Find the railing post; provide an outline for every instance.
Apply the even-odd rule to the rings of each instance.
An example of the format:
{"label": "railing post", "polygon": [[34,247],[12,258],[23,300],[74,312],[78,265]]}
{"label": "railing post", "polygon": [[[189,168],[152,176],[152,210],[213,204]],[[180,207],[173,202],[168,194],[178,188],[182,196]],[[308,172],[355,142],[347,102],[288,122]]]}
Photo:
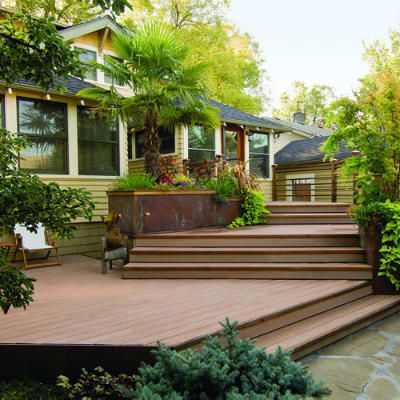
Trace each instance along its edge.
{"label": "railing post", "polygon": [[[357,185],[358,174],[356,173],[354,173],[353,178],[353,205],[355,202],[355,198],[357,195],[358,194]],[[352,153],[352,157],[359,157],[361,153],[361,152],[357,150],[353,150]]]}
{"label": "railing post", "polygon": [[276,164],[272,164],[272,201],[277,201],[277,169],[278,165]]}
{"label": "railing post", "polygon": [[190,159],[184,159],[182,160],[183,164],[183,174],[186,176],[190,175],[189,174],[189,167]]}
{"label": "railing post", "polygon": [[336,170],[337,163],[337,159],[333,158],[331,164],[331,202],[336,203],[337,201],[337,168]]}

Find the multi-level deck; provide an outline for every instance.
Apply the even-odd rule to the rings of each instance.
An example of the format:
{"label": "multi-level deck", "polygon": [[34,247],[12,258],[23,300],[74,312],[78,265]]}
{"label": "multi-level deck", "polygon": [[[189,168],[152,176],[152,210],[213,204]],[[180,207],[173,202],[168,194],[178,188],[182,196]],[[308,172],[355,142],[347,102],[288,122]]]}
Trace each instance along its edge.
{"label": "multi-level deck", "polygon": [[107,275],[101,275],[99,261],[80,256],[65,257],[63,266],[31,271],[31,275],[37,278],[35,300],[27,311],[15,310],[0,318],[0,375],[56,375],[60,373],[75,372],[82,366],[93,367],[101,364],[112,371],[131,370],[142,360],[149,358],[149,352],[159,340],[176,349],[200,346],[207,335],[219,334],[220,322],[227,317],[238,321],[241,337],[255,339],[258,345],[271,350],[278,346],[294,350],[294,357],[298,358],[368,325],[400,309],[400,298],[396,296],[376,296],[372,294],[372,268],[366,264],[364,250],[360,248],[357,229],[347,217],[345,204],[294,204],[276,203],[270,205],[273,224],[233,230],[217,229],[144,235],[137,238],[135,247],[131,252],[131,262],[121,270],[115,268]]}

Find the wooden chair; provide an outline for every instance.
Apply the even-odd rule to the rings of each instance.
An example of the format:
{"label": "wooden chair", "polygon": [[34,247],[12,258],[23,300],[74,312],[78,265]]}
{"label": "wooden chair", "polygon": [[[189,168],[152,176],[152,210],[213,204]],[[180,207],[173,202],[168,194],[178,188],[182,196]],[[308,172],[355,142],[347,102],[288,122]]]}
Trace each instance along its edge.
{"label": "wooden chair", "polygon": [[[38,224],[37,232],[30,232],[25,226],[17,224],[14,230],[16,238],[16,247],[13,259],[14,262],[18,251],[22,253],[23,260],[25,269],[39,267],[61,265],[59,254],[59,250],[54,240],[49,246],[47,235],[42,224]],[[57,261],[53,261],[37,262],[29,264],[27,256],[29,253],[42,252],[47,252],[46,256],[43,258],[47,260],[52,250],[56,252]]]}

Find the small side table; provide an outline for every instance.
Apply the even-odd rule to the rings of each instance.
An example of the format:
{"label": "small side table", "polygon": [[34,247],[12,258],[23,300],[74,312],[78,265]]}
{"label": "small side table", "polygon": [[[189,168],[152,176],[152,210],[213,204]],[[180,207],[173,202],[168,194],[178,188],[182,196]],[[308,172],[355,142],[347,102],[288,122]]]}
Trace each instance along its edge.
{"label": "small side table", "polygon": [[16,243],[12,242],[0,242],[0,248],[6,248],[7,250],[7,255],[8,257],[11,247],[16,246]]}

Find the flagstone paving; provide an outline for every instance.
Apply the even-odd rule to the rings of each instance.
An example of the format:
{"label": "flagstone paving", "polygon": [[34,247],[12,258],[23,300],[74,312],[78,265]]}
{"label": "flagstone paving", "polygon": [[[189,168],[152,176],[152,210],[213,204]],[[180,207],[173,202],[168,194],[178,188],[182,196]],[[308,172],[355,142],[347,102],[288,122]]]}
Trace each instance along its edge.
{"label": "flagstone paving", "polygon": [[303,362],[308,365],[316,380],[323,379],[333,393],[329,400],[400,400],[400,312],[390,317],[323,349],[304,359]]}

